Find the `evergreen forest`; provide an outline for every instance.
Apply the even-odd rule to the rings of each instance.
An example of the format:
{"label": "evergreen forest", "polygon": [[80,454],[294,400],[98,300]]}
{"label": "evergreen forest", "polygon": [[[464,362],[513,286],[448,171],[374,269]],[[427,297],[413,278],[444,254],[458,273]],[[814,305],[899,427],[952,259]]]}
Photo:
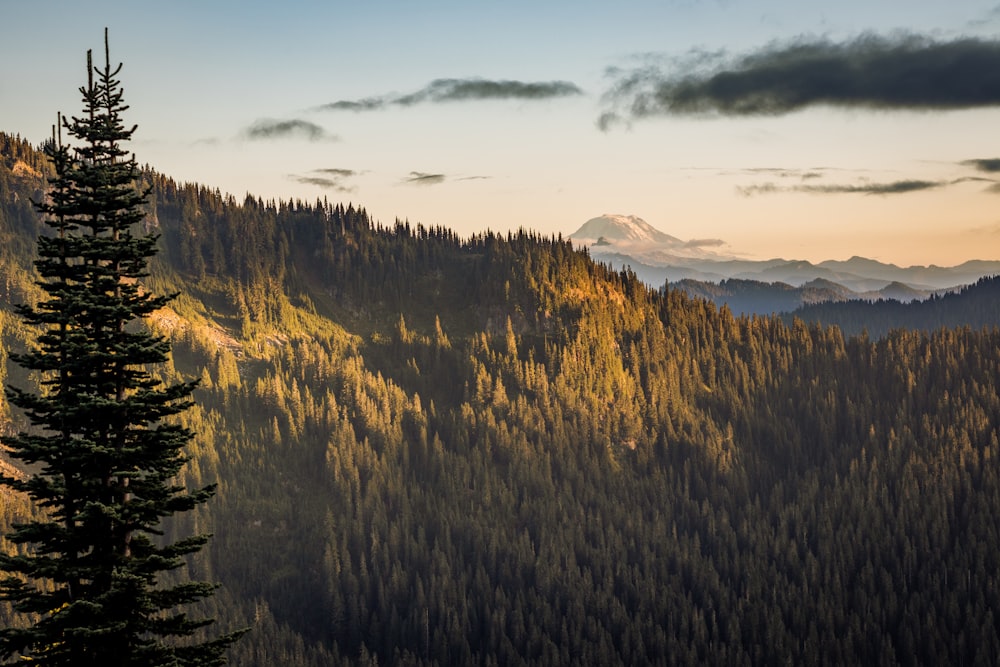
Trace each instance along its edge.
{"label": "evergreen forest", "polygon": [[[216,497],[165,526],[165,539],[212,532],[205,549],[189,557],[187,576],[221,585],[200,607],[221,629],[252,628],[230,651],[230,664],[250,667],[344,665],[997,664],[1000,659],[1000,344],[995,281],[985,280],[962,295],[989,294],[993,316],[953,315],[943,324],[900,319],[879,332],[826,318],[741,316],[673,289],[650,288],[629,270],[615,271],[562,240],[524,231],[461,238],[448,229],[400,220],[385,226],[353,203],[242,200],[201,184],[180,183],[146,166],[135,186],[152,191],[142,231],[161,235],[147,285],[155,294],[180,294],[145,323],[172,343],[172,358],[154,371],[168,384],[198,380],[193,407],[174,417],[196,434],[179,481],[192,490],[217,483]],[[31,201],[42,199],[54,172],[40,151],[23,138],[0,133],[0,380],[29,389],[39,378],[7,358],[33,348],[36,336],[13,309],[41,298],[33,266],[36,237],[45,232]],[[18,495],[0,488],[0,534],[39,511]],[[4,401],[0,426],[6,435],[27,428],[25,416]],[[25,622],[0,606],[0,627]]]}
{"label": "evergreen forest", "polygon": [[929,333],[938,329],[968,326],[978,328],[994,326],[1000,322],[1000,276],[987,276],[972,284],[942,295],[934,295],[923,301],[917,300],[905,303],[890,299],[872,301],[860,300],[815,303],[802,306],[784,318],[788,322],[798,317],[805,321],[836,325],[846,334],[865,334],[875,337],[886,336],[891,330],[900,328],[922,330]]}

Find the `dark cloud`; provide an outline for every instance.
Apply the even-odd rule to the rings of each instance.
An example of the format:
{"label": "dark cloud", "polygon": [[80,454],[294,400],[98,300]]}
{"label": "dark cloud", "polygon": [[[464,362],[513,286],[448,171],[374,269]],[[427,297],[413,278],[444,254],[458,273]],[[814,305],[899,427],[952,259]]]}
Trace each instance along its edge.
{"label": "dark cloud", "polygon": [[254,140],[291,138],[301,138],[312,142],[337,140],[335,136],[328,134],[325,129],[314,123],[299,119],[282,120],[268,119],[260,119],[244,130],[243,134],[247,139]]}
{"label": "dark cloud", "polygon": [[340,191],[350,190],[350,188],[346,188],[339,182],[333,179],[321,177],[307,176],[293,176],[294,180],[300,183],[318,186],[325,189]]}
{"label": "dark cloud", "polygon": [[433,81],[421,90],[406,95],[390,95],[353,100],[342,100],[323,105],[318,109],[325,110],[370,111],[382,109],[391,106],[411,106],[416,104],[479,100],[541,100],[583,94],[582,90],[574,84],[566,81],[530,82],[503,80],[496,81],[480,79],[439,79]]}
{"label": "dark cloud", "polygon": [[737,191],[741,196],[748,197],[770,194],[786,191],[789,189],[787,188],[782,188],[772,183],[761,184],[746,186],[738,186]]}
{"label": "dark cloud", "polygon": [[357,171],[348,169],[330,168],[319,169],[313,170],[313,173],[319,173],[341,178],[352,177],[359,174]]}
{"label": "dark cloud", "polygon": [[960,165],[971,167],[979,171],[989,173],[995,173],[1000,172],[1000,158],[989,158],[985,159],[973,159],[962,161]]}
{"label": "dark cloud", "polygon": [[818,105],[886,110],[897,109],[920,110],[961,109],[1000,105],[1000,42],[969,38],[940,43],[924,37],[907,35],[890,38],[868,35],[840,44],[822,40],[771,46],[722,64],[719,54],[693,54],[688,68],[651,63],[628,71],[610,70],[613,83],[605,98],[612,107],[597,120],[602,130],[622,121],[653,116],[717,114],[734,116],[757,115],[779,115]]}
{"label": "dark cloud", "polygon": [[368,98],[354,101],[344,100],[326,104],[317,108],[320,110],[343,110],[360,112],[361,111],[370,111],[382,109],[388,103],[386,99],[374,98]]}
{"label": "dark cloud", "polygon": [[902,180],[886,183],[870,183],[838,185],[800,185],[783,187],[770,183],[741,187],[737,189],[743,196],[751,196],[784,192],[794,192],[810,194],[852,194],[879,195],[902,194],[939,188],[947,184],[947,182],[918,180]]}
{"label": "dark cloud", "polygon": [[867,183],[852,185],[825,185],[795,186],[794,191],[818,194],[853,194],[880,195],[903,194],[940,188],[948,184],[944,182],[913,179],[908,179],[884,183]]}
{"label": "dark cloud", "polygon": [[413,171],[411,171],[408,177],[403,179],[404,183],[415,185],[436,185],[444,182],[447,177],[443,174],[436,174]]}
{"label": "dark cloud", "polygon": [[314,185],[325,189],[343,193],[353,193],[357,189],[346,181],[360,173],[353,170],[345,169],[327,168],[313,170],[307,175],[292,175],[291,178],[297,182],[305,184]]}
{"label": "dark cloud", "polygon": [[886,195],[905,194],[936,189],[966,182],[986,182],[993,183],[992,179],[974,178],[960,178],[947,181],[933,181],[913,179],[907,179],[883,183],[875,183],[865,182],[858,184],[804,185],[799,185],[783,187],[770,183],[740,187],[736,190],[745,197],[782,192],[793,192],[809,194],[857,194],[882,196]]}

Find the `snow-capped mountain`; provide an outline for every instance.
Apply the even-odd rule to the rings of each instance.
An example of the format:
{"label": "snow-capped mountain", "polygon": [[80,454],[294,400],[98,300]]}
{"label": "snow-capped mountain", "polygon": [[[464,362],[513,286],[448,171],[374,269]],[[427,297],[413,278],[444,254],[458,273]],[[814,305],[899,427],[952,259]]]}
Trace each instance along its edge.
{"label": "snow-capped mountain", "polygon": [[687,280],[715,283],[730,279],[798,287],[820,278],[858,293],[859,298],[896,298],[901,300],[922,299],[934,292],[955,289],[989,275],[1000,275],[1000,261],[972,261],[955,267],[921,266],[902,267],[859,257],[844,261],[827,261],[816,264],[807,261],[781,259],[753,260],[720,251],[727,245],[723,241],[707,239],[684,241],[658,230],[636,215],[605,214],[587,221],[568,238],[578,245],[587,247],[592,257],[616,268],[630,266],[643,281],[655,286]]}
{"label": "snow-capped mountain", "polygon": [[717,253],[717,248],[724,244],[720,241],[685,241],[660,231],[641,218],[634,215],[605,214],[589,220],[568,238],[576,244],[589,247],[592,256],[601,257],[626,254],[640,262],[653,265],[669,265],[702,260],[720,261],[735,258]]}
{"label": "snow-capped mountain", "polygon": [[631,215],[606,214],[589,220],[570,236],[572,240],[589,245],[595,244],[630,244],[683,245],[682,241],[658,230],[641,218]]}

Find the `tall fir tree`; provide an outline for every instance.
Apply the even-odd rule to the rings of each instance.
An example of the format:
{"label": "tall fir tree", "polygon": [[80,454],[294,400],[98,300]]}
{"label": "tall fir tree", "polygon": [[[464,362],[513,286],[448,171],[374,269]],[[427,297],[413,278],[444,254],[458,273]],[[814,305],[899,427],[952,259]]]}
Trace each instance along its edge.
{"label": "tall fir tree", "polygon": [[[212,485],[192,492],[175,482],[192,432],[167,419],[188,408],[195,383],[164,384],[148,369],[169,359],[170,342],[149,332],[140,322],[174,297],[149,294],[141,285],[150,258],[156,254],[157,236],[139,233],[147,193],[137,190],[138,164],[122,147],[137,129],[124,127],[121,115],[127,109],[117,77],[122,65],[111,68],[105,31],[105,66],[96,68],[88,51],[82,117],[60,118],[45,149],[57,173],[46,201],[36,204],[53,232],[38,239],[37,271],[46,297],[36,305],[21,305],[18,310],[26,322],[41,329],[35,349],[13,358],[42,378],[39,392],[10,387],[6,392],[11,403],[23,409],[33,428],[4,440],[12,455],[27,464],[32,474],[24,479],[2,476],[0,482],[33,498],[40,517],[19,525],[6,537],[20,553],[0,556],[0,569],[9,573],[0,586],[0,596],[30,620],[25,627],[0,629],[0,658],[50,665],[212,665],[225,663],[224,653],[239,633],[202,639],[210,619],[191,619],[181,608],[212,595],[215,586],[204,582],[163,583],[168,573],[184,566],[184,557],[201,549],[209,536],[197,535],[163,545],[161,520],[206,502],[214,492]],[[72,148],[62,143],[63,128],[80,143]]]}

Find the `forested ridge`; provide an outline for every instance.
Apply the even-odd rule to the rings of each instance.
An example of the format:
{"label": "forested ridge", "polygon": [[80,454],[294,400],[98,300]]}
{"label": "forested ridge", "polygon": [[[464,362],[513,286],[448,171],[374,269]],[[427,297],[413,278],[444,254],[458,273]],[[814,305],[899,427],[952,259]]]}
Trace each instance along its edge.
{"label": "forested ridge", "polygon": [[[180,184],[147,168],[141,185],[153,188],[146,230],[163,234],[150,288],[181,296],[149,322],[173,341],[173,362],[159,371],[169,380],[201,378],[195,406],[180,417],[197,435],[183,479],[190,488],[218,481],[218,497],[169,530],[215,534],[191,565],[192,576],[223,585],[208,605],[223,627],[253,626],[230,656],[235,665],[422,664],[995,664],[1000,658],[1000,450],[1000,329],[965,326],[922,331],[896,329],[880,337],[845,337],[838,328],[763,317],[740,317],[674,290],[663,292],[595,262],[562,239],[523,232],[460,238],[447,229],[403,222],[384,227],[352,204],[240,201],[200,185]],[[5,357],[34,339],[9,306],[36,298],[30,255],[41,226],[29,200],[41,198],[48,167],[28,142],[0,133],[0,323]],[[0,531],[32,510],[20,498],[2,496]],[[6,363],[3,381],[22,386],[37,379]],[[24,426],[5,404],[5,430]],[[0,625],[14,621],[0,608]]]}
{"label": "forested ridge", "polygon": [[942,328],[968,325],[974,328],[996,326],[1000,321],[1000,276],[986,276],[972,284],[942,295],[933,295],[928,299],[904,303],[896,300],[862,300],[816,303],[802,306],[784,318],[787,323],[794,318],[836,325],[847,334],[866,334],[875,337],[883,336],[893,329],[917,329],[929,332]]}

